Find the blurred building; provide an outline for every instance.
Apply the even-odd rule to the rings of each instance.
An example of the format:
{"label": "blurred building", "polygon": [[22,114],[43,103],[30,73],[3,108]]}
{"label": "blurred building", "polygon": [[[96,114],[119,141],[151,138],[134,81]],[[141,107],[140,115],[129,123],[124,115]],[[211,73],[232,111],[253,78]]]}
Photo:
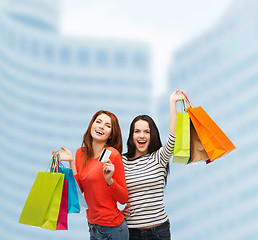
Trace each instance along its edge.
{"label": "blurred building", "polygon": [[119,41],[108,39],[94,39],[66,37],[59,34],[59,12],[60,2],[49,0],[7,0],[0,3],[0,147],[1,157],[0,180],[0,208],[1,214],[0,231],[1,239],[5,240],[10,239],[74,239],[83,235],[87,238],[88,229],[85,217],[73,215],[68,217],[73,219],[70,223],[70,230],[55,232],[36,229],[17,223],[23,206],[38,171],[45,171],[51,158],[51,150],[65,146],[75,153],[76,148],[80,147],[83,135],[93,114],[100,109],[104,109],[114,112],[120,121],[124,142],[127,138],[129,125],[133,117],[141,113],[150,113],[151,109],[150,98],[151,84],[149,66],[149,49],[145,43],[129,41]]}
{"label": "blurred building", "polygon": [[[172,164],[166,195],[166,205],[171,221],[171,227],[175,239],[186,240],[216,240],[241,239],[245,240],[258,239],[258,178],[257,155],[258,133],[258,104],[256,100],[258,95],[258,33],[257,29],[258,9],[258,2],[254,0],[235,0],[219,22],[211,29],[187,44],[176,52],[170,69],[168,85],[168,90],[183,89],[187,91],[189,100],[196,106],[201,105],[238,148],[225,157],[217,160],[210,164],[200,163],[193,165]],[[160,105],[158,109],[159,123],[163,139],[168,135],[169,115],[167,105],[169,93],[160,101]]]}

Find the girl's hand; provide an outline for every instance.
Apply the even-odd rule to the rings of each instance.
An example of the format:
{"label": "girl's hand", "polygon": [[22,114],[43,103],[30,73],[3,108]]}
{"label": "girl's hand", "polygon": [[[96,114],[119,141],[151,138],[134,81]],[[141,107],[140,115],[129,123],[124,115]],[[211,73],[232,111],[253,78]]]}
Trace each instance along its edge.
{"label": "girl's hand", "polygon": [[58,153],[60,156],[60,161],[68,161],[71,169],[72,169],[74,175],[78,174],[77,173],[77,169],[76,169],[74,157],[71,151],[63,147],[60,148],[64,151],[60,151],[58,150],[52,151],[52,155],[55,157],[57,157]]}
{"label": "girl's hand", "polygon": [[68,162],[74,161],[74,157],[71,151],[63,147],[60,148],[64,151],[60,151],[58,150],[52,151],[52,154],[55,158],[59,153],[60,155],[60,161],[70,161]]}
{"label": "girl's hand", "polygon": [[105,179],[109,186],[113,184],[113,180],[112,178],[115,168],[110,159],[109,159],[105,161],[103,165],[103,175]]}
{"label": "girl's hand", "polygon": [[[177,90],[173,92],[170,96],[170,103],[176,103],[176,102],[184,99],[184,98],[183,94],[185,94],[186,96],[186,92],[183,90]],[[184,93],[182,94],[177,94],[180,92]]]}
{"label": "girl's hand", "polygon": [[[183,93],[184,94],[186,94],[187,93],[183,90],[175,90],[170,96],[170,132],[174,137],[176,133],[177,111],[176,104],[176,102],[184,99]],[[180,92],[182,92],[181,94],[177,94]]]}
{"label": "girl's hand", "polygon": [[128,219],[131,215],[132,211],[131,213],[130,206],[130,205],[128,202],[127,204],[123,210],[121,211],[125,218],[126,219]]}

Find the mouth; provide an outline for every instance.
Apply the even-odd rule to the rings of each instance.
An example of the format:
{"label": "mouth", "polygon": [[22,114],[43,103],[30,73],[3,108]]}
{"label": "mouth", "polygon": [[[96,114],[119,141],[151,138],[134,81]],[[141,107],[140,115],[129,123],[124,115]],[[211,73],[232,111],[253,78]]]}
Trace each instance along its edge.
{"label": "mouth", "polygon": [[146,145],[147,141],[141,140],[137,141],[137,142],[139,146],[140,147],[144,147]]}
{"label": "mouth", "polygon": [[99,130],[94,131],[98,134],[97,135],[101,136],[104,135],[104,132],[103,132]]}

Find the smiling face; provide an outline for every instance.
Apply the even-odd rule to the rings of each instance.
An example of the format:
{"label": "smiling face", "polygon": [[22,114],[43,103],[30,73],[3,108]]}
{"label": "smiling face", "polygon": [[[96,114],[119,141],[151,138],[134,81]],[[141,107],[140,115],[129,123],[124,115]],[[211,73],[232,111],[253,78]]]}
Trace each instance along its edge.
{"label": "smiling face", "polygon": [[142,120],[138,120],[135,124],[133,136],[133,141],[136,147],[135,156],[133,157],[136,157],[147,154],[148,152],[148,147],[150,143],[150,130],[149,123],[146,121]]}
{"label": "smiling face", "polygon": [[111,134],[112,129],[111,118],[107,115],[103,113],[99,115],[98,115],[94,122],[93,123],[91,129],[91,134],[93,141],[100,142],[104,142],[106,143]]}

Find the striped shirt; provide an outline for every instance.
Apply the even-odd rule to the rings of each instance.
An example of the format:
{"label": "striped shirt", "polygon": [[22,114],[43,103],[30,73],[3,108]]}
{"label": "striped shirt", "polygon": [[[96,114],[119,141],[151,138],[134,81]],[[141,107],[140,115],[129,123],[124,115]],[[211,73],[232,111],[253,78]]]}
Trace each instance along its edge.
{"label": "striped shirt", "polygon": [[131,216],[126,220],[128,228],[140,228],[163,223],[168,220],[168,218],[164,208],[163,199],[164,182],[166,173],[166,166],[173,153],[175,140],[174,136],[170,134],[165,145],[155,152],[138,157],[134,159],[129,159],[125,156],[123,156],[123,160],[125,171],[126,182],[129,195],[128,203],[130,204]]}

